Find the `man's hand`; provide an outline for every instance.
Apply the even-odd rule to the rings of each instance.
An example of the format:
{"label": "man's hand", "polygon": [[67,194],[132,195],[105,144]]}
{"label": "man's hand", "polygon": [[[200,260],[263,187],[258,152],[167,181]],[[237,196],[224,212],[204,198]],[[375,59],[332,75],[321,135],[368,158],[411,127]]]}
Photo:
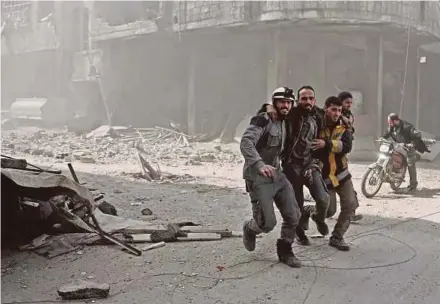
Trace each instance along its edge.
{"label": "man's hand", "polygon": [[321,139],[317,139],[313,141],[312,146],[311,145],[312,150],[316,150],[324,148],[326,144],[325,140]]}
{"label": "man's hand", "polygon": [[259,169],[259,173],[264,176],[267,177],[274,177],[276,169],[276,168],[273,167],[269,165],[265,165]]}
{"label": "man's hand", "polygon": [[277,119],[277,112],[274,106],[272,105],[267,105],[266,109],[267,113],[268,114],[272,121],[276,121]]}

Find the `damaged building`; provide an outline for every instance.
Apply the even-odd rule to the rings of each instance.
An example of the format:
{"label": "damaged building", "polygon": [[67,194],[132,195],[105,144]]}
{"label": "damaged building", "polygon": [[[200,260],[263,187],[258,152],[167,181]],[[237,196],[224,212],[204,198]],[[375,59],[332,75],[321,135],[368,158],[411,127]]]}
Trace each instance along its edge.
{"label": "damaged building", "polygon": [[[9,106],[16,98],[37,96],[55,100],[66,100],[66,111],[100,122],[110,120],[112,124],[148,127],[176,122],[189,134],[215,133],[227,142],[234,137],[237,126],[257,109],[278,85],[287,85],[295,88],[308,83],[316,89],[318,103],[322,104],[326,97],[344,90],[350,90],[355,98],[354,110],[357,128],[357,148],[363,149],[361,138],[368,138],[368,143],[383,132],[388,112],[397,112],[424,131],[440,136],[440,123],[435,116],[440,111],[438,73],[440,66],[440,6],[438,2],[378,1],[337,2],[307,1],[111,1],[63,2],[28,2],[27,24],[2,28],[2,106]],[[6,1],[2,6],[2,15],[12,11],[12,4],[25,1]]]}

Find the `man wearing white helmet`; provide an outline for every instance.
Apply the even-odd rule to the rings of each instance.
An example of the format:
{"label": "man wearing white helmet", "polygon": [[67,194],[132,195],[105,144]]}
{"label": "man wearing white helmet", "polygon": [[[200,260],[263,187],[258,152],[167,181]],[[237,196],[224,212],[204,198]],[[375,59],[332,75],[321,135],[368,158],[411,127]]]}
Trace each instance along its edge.
{"label": "man wearing white helmet", "polygon": [[[310,86],[306,85],[301,87],[297,92],[298,98],[298,104],[289,114],[286,118],[286,147],[282,156],[282,161],[283,171],[292,185],[296,198],[297,202],[302,214],[296,232],[297,239],[301,245],[310,245],[310,242],[305,232],[308,228],[308,219],[310,216],[316,224],[318,230],[322,235],[326,235],[330,232],[325,221],[330,198],[322,176],[319,160],[314,157],[314,151],[320,148],[322,142],[318,140],[319,130],[323,128],[324,124],[324,111],[315,105],[316,101],[314,89]],[[308,189],[315,202],[315,207],[311,206],[304,206],[304,198],[303,189],[305,185]],[[273,107],[267,107],[265,103],[260,111],[268,113],[273,120],[279,115],[274,111]]]}
{"label": "man wearing white helmet", "polygon": [[292,186],[281,170],[280,156],[284,149],[286,137],[285,123],[284,119],[291,110],[294,99],[293,91],[287,87],[276,88],[272,95],[272,103],[277,112],[277,119],[271,120],[267,113],[260,113],[253,117],[241,140],[240,146],[241,152],[245,159],[243,174],[246,184],[246,189],[250,195],[253,213],[253,218],[245,222],[243,226],[243,240],[245,248],[249,251],[255,250],[256,242],[256,236],[261,233],[267,233],[273,230],[276,224],[276,216],[274,210],[273,201],[281,213],[283,220],[281,228],[281,237],[277,241],[277,253],[279,261],[291,267],[300,267],[301,263],[292,250],[292,244],[295,238],[296,228],[299,222],[300,212]]}

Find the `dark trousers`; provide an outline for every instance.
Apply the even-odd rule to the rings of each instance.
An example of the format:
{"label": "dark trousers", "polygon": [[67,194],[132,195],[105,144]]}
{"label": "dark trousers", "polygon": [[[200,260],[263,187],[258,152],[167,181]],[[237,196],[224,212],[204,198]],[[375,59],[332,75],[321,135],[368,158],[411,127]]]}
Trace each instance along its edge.
{"label": "dark trousers", "polygon": [[304,172],[303,168],[297,168],[287,164],[284,169],[286,176],[293,188],[297,202],[301,212],[301,216],[297,231],[298,234],[304,234],[304,229],[303,225],[307,222],[309,215],[306,215],[304,211],[304,194],[303,187],[307,186],[311,195],[315,201],[316,205],[314,212],[314,219],[318,222],[325,222],[330,198],[328,191],[320,171],[316,169],[313,169],[311,181],[305,179],[303,172]]}
{"label": "dark trousers", "polygon": [[258,234],[263,233],[267,233],[273,230],[277,223],[273,203],[274,202],[280,212],[283,219],[281,230],[281,238],[291,243],[294,241],[296,230],[300,216],[300,212],[295,197],[293,189],[286,177],[281,171],[277,171],[274,178],[267,178],[260,175],[253,180],[246,180],[246,185],[250,195],[253,213],[253,218],[247,222],[247,228]]}
{"label": "dark trousers", "polygon": [[342,239],[344,235],[348,229],[350,225],[350,221],[351,217],[355,214],[355,211],[358,205],[357,198],[351,178],[342,183],[338,187],[329,190],[330,200],[329,207],[327,211],[327,217],[332,217],[336,212],[337,207],[337,203],[336,194],[338,194],[340,198],[341,211],[338,217],[337,222],[332,233],[332,236],[338,239]]}

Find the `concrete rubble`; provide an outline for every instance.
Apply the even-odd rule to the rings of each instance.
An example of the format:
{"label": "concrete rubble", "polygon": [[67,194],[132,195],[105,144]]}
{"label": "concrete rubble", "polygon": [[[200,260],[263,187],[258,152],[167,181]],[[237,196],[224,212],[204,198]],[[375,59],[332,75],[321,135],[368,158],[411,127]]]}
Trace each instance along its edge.
{"label": "concrete rubble", "polygon": [[181,163],[199,165],[205,162],[233,163],[238,164],[242,162],[242,156],[236,151],[231,151],[216,145],[209,149],[195,149],[196,143],[187,135],[175,130],[157,127],[141,129],[118,127],[108,128],[102,126],[88,134],[79,135],[65,130],[50,131],[33,128],[23,129],[19,131],[8,131],[2,132],[2,153],[12,155],[19,153],[35,155],[53,159],[57,163],[77,161],[88,163],[105,164],[123,162],[128,160],[137,161],[137,154],[136,145],[140,145],[148,155],[148,161],[154,164],[173,165]]}
{"label": "concrete rubble", "polygon": [[[3,231],[12,232],[21,225],[19,221],[24,219],[31,220],[38,229],[30,229],[33,234],[27,235],[25,239],[34,236],[30,243],[20,244],[20,250],[32,250],[36,253],[46,257],[51,258],[74,251],[79,252],[84,245],[105,244],[116,244],[137,256],[141,255],[141,251],[128,243],[148,243],[194,241],[213,241],[233,237],[240,237],[241,233],[232,232],[227,229],[206,229],[192,222],[186,222],[162,224],[154,224],[150,222],[118,217],[116,208],[104,200],[103,194],[97,189],[88,188],[81,184],[71,163],[67,164],[73,180],[61,174],[61,171],[49,171],[28,163],[25,159],[15,159],[2,155],[2,183],[10,183],[11,190],[6,197],[6,192],[2,192],[2,214],[12,214],[8,218],[16,216]],[[23,217],[15,206],[20,204],[26,208],[35,209],[34,215],[24,209],[28,217]],[[153,216],[153,211],[147,207],[140,212],[146,216]],[[147,251],[159,247],[152,246]],[[36,170],[39,175],[32,175]],[[26,197],[22,197],[22,193],[26,193]]]}
{"label": "concrete rubble", "polygon": [[95,298],[105,298],[109,296],[110,287],[107,283],[100,284],[89,281],[81,280],[76,281],[62,286],[57,291],[60,297],[64,300],[92,299]]}

